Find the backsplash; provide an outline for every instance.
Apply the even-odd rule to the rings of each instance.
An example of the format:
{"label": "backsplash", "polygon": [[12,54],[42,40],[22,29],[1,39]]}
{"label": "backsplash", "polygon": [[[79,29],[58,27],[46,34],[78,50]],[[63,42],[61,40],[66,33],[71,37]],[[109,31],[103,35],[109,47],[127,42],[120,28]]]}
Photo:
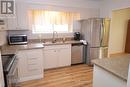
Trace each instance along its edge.
{"label": "backsplash", "polygon": [[[28,37],[28,39],[48,39],[53,37],[53,34],[51,33],[35,34],[33,34],[31,30],[14,30],[16,31],[12,30],[14,31],[8,31],[8,33],[9,35],[14,34],[26,34]],[[62,37],[71,38],[73,37],[73,33],[58,33],[58,38],[64,38]],[[78,30],[77,29],[77,31],[78,31]]]}

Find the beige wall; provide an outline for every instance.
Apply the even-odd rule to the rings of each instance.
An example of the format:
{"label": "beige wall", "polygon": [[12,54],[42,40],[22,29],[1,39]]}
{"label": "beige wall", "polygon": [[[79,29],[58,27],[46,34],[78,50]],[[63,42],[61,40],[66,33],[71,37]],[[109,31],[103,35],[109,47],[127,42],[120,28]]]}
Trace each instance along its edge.
{"label": "beige wall", "polygon": [[112,12],[112,17],[111,28],[110,33],[109,48],[109,53],[112,54],[117,53],[124,52],[125,44],[126,40],[127,26],[128,19],[130,19],[130,9],[122,9],[120,10],[116,10]]}

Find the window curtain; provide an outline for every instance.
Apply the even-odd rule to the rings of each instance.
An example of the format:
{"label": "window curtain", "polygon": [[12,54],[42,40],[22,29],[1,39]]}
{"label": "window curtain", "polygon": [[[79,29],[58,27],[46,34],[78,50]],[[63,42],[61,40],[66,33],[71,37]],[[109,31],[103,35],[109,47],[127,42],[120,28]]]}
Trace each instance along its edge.
{"label": "window curtain", "polygon": [[69,30],[67,31],[72,31],[73,29],[73,23],[75,20],[79,20],[80,18],[80,14],[79,13],[67,12],[62,12],[54,11],[40,10],[32,10],[30,11],[31,15],[31,18],[32,16],[31,21],[33,23],[31,23],[33,26],[33,29],[37,29],[38,28],[34,28],[35,25],[39,25],[39,26],[51,24],[60,25],[64,24],[68,24],[68,26]]}

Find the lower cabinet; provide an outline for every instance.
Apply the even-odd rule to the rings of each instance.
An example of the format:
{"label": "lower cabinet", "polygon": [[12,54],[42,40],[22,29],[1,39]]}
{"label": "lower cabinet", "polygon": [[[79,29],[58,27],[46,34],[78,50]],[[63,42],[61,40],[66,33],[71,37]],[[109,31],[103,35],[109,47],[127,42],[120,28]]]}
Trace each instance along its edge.
{"label": "lower cabinet", "polygon": [[24,50],[18,51],[17,56],[19,59],[18,66],[18,70],[19,82],[21,82],[31,80],[43,78],[43,49],[33,49],[29,50]]}
{"label": "lower cabinet", "polygon": [[43,65],[45,69],[55,68],[59,67],[70,66],[71,64],[71,44],[66,44],[68,45],[57,45],[45,46],[43,53],[44,57],[43,56],[44,64]]}
{"label": "lower cabinet", "polygon": [[100,67],[96,65],[94,65],[93,78],[93,87],[130,87],[130,86],[127,86],[127,81],[126,81],[122,79],[117,76],[116,76],[113,74]]}
{"label": "lower cabinet", "polygon": [[58,50],[59,60],[59,65],[60,67],[64,66],[68,66],[71,65],[71,48],[65,48],[67,49],[62,49]]}
{"label": "lower cabinet", "polygon": [[55,68],[58,67],[58,59],[57,50],[52,50],[54,49],[50,50],[44,50],[44,58],[43,56],[44,61],[44,65],[43,65],[45,69],[51,68]]}

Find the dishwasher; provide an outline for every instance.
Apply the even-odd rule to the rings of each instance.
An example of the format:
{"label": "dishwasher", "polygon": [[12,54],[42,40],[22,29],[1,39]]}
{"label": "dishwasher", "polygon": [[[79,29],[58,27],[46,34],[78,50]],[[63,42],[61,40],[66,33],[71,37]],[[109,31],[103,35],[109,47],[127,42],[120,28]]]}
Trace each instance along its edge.
{"label": "dishwasher", "polygon": [[73,45],[72,43],[71,53],[72,53],[71,58],[71,62],[72,66],[74,64],[79,64],[84,63],[83,54],[83,46],[85,46],[81,43],[74,43]]}

